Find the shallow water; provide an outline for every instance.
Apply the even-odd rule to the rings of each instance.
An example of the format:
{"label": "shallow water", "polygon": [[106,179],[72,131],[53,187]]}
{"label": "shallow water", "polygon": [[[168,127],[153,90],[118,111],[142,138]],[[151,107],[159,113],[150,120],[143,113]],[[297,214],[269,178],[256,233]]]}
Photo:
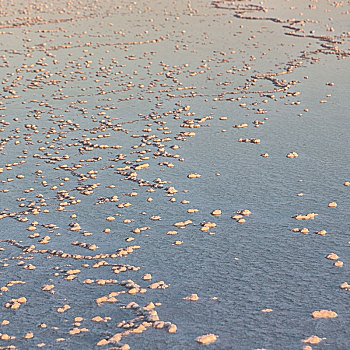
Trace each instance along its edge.
{"label": "shallow water", "polygon": [[[1,293],[0,345],[26,349],[41,347],[50,349],[97,348],[100,341],[106,338],[106,348],[157,349],[198,349],[205,346],[195,343],[198,336],[213,332],[218,338],[209,349],[302,349],[306,344],[301,341],[315,334],[323,339],[316,349],[347,349],[349,341],[349,292],[339,286],[348,280],[350,187],[343,185],[349,180],[349,68],[349,4],[323,1],[265,1],[258,4],[247,1],[203,2],[102,2],[84,0],[78,3],[5,1],[0,12],[1,118],[0,228],[1,252]],[[151,302],[162,304],[155,307],[160,320],[177,324],[177,334],[169,334],[166,329],[155,329],[154,320],[144,324],[147,329],[136,335],[134,329],[149,318],[148,312],[123,308],[131,302],[144,306]],[[312,319],[313,310],[334,310],[339,316],[332,319]],[[253,212],[242,225],[231,217],[242,208]],[[9,300],[25,296],[28,301],[17,310],[5,307]],[[98,305],[96,299],[118,291],[117,302]],[[130,295],[122,282],[129,279],[138,284],[136,295]],[[333,251],[345,265],[339,268],[324,257]],[[314,220],[297,221],[293,215],[318,213]],[[204,221],[217,223],[208,233],[200,230]],[[164,281],[167,289],[149,289],[152,282]],[[237,142],[239,138],[260,139],[260,144]],[[94,316],[110,317],[109,322],[97,323],[91,320]],[[191,219],[193,224],[177,229],[173,224]],[[127,332],[117,324],[135,319]],[[118,249],[137,246],[122,258]],[[200,299],[195,302],[182,299],[195,292]],[[76,245],[77,241],[99,247],[93,250]],[[291,231],[295,227],[309,229],[309,235]],[[116,333],[122,333],[120,342],[114,343],[109,339]],[[68,281],[69,270],[77,269],[74,280]],[[169,196],[166,191],[171,185],[179,192]],[[43,285],[54,285],[53,292],[42,291]],[[297,152],[299,158],[287,159],[288,152]],[[136,170],[136,165],[149,163],[148,169]],[[210,214],[215,208],[223,211],[217,218]],[[72,223],[79,223],[80,231],[70,231]],[[124,266],[125,272],[113,273],[117,266]],[[56,311],[67,304],[71,308],[62,313]],[[147,273],[152,273],[152,281],[141,279]],[[201,178],[187,178],[192,173],[199,173]],[[81,334],[72,334],[75,328],[84,329]],[[201,126],[193,128],[183,127],[186,123]],[[232,128],[245,122],[248,128]],[[23,339],[28,332],[34,333],[31,339]],[[193,138],[179,133],[194,132]],[[314,232],[327,230],[325,237]],[[338,208],[327,207],[334,200]],[[187,209],[199,209],[196,213],[188,213]],[[255,128],[254,120],[264,122]],[[137,234],[135,228],[148,228]],[[178,235],[166,235],[175,229]],[[14,337],[6,341],[3,334]],[[131,203],[122,209],[120,203]],[[105,221],[113,215],[116,221]],[[92,278],[96,283],[83,283]],[[11,286],[10,281],[23,282]],[[263,6],[257,12],[254,5]],[[105,266],[93,265],[105,261]]]}

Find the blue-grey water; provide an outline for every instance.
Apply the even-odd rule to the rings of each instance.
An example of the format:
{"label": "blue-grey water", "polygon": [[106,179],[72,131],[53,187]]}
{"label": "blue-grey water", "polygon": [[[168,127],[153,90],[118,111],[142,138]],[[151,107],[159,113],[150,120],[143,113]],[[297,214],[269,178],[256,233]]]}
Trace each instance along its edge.
{"label": "blue-grey water", "polygon": [[[310,1],[152,1],[120,2],[83,0],[78,2],[4,0],[0,12],[0,76],[1,80],[0,115],[0,260],[0,348],[95,349],[198,349],[207,347],[196,342],[196,337],[213,332],[218,339],[207,348],[231,350],[268,349],[302,349],[308,344],[301,342],[314,334],[323,339],[315,349],[349,349],[350,292],[339,288],[343,282],[349,282],[350,246],[350,186],[343,185],[350,180],[349,58],[350,7],[348,2]],[[148,313],[124,307],[133,301],[141,307],[154,302],[160,320],[177,325],[177,333],[156,328]],[[332,319],[314,319],[311,314],[317,310],[332,310],[339,316]],[[244,208],[252,211],[243,225],[231,217]],[[123,292],[116,296],[117,301],[98,304],[96,300],[113,292]],[[139,286],[133,296],[121,281],[132,280]],[[338,268],[325,256],[335,252],[344,265]],[[314,220],[298,221],[292,216],[318,213]],[[217,224],[208,233],[200,230],[205,221]],[[166,289],[150,289],[150,284],[165,281]],[[27,299],[17,310],[11,307],[20,296]],[[187,219],[193,222],[182,229],[172,226]],[[311,231],[306,235],[290,230],[305,227]],[[261,139],[258,144],[237,141],[240,139]],[[142,323],[146,328],[141,334],[132,332]],[[183,300],[192,294],[198,294],[199,301]],[[122,334],[119,343],[109,340],[117,333]],[[126,257],[116,253],[133,246]],[[93,322],[95,316],[108,317],[104,322]],[[210,215],[215,208],[222,211],[221,217]],[[290,160],[286,155],[295,151],[299,157]],[[152,281],[142,280],[146,273],[152,274]],[[51,292],[41,290],[46,285],[54,286]],[[170,186],[178,191],[172,195],[166,192]],[[196,173],[202,175],[192,180],[187,175]],[[129,323],[129,328],[119,327],[123,320]],[[81,225],[77,231],[70,230],[74,223]],[[314,233],[322,230],[327,230],[325,237]],[[71,306],[65,312],[57,311],[65,305]],[[330,202],[337,202],[337,208],[327,207]],[[115,274],[117,266],[127,271]],[[247,124],[247,128],[233,128],[241,124]],[[178,231],[177,235],[166,235],[170,231]],[[144,169],[135,168],[147,163]]]}

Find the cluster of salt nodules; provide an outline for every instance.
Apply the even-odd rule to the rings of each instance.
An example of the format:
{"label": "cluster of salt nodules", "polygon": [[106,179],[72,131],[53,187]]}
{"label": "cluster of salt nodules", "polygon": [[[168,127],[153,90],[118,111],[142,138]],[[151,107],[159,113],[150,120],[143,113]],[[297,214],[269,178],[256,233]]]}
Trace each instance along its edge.
{"label": "cluster of salt nodules", "polygon": [[326,259],[333,261],[335,261],[334,264],[334,266],[339,267],[343,267],[343,262],[339,260],[339,256],[338,255],[334,253],[331,253],[326,256]]}
{"label": "cluster of salt nodules", "polygon": [[196,338],[196,342],[203,345],[208,345],[215,342],[217,340],[218,336],[214,334],[205,334],[207,335],[203,335]]}
{"label": "cluster of salt nodules", "polygon": [[[160,306],[160,303],[155,303],[151,302],[145,306],[141,308],[136,302],[131,302],[121,308],[126,309],[131,309],[135,313],[137,317],[131,320],[127,321],[123,320],[117,324],[117,328],[119,328],[124,331],[114,334],[112,337],[100,340],[97,344],[97,346],[103,346],[118,343],[125,337],[131,334],[141,334],[149,328],[161,329],[165,329],[171,334],[175,334],[177,331],[177,326],[170,322],[161,321],[156,310],[156,306]],[[98,318],[95,322],[103,322],[103,318]]]}
{"label": "cluster of salt nodules", "polygon": [[191,179],[200,178],[202,176],[200,174],[196,173],[192,173],[187,176],[190,180]]}
{"label": "cluster of salt nodules", "polygon": [[84,319],[81,317],[75,317],[74,321],[75,321],[74,325],[76,326],[71,330],[69,331],[69,335],[77,335],[82,333],[89,332],[89,329],[85,328],[86,327],[81,328],[77,328],[81,325],[81,323]]}
{"label": "cluster of salt nodules", "polygon": [[81,231],[82,228],[81,227],[79,223],[71,223],[70,225],[70,229],[68,230],[76,232]]}
{"label": "cluster of salt nodules", "polygon": [[325,257],[329,260],[334,260],[334,261],[339,259],[339,256],[338,255],[334,253],[331,253],[329,254]]}
{"label": "cluster of salt nodules", "polygon": [[55,286],[53,284],[51,285],[45,285],[40,289],[43,291],[48,291],[52,292]]}
{"label": "cluster of salt nodules", "polygon": [[122,272],[131,271],[137,271],[141,268],[132,265],[124,264],[119,264],[114,266],[113,265],[112,269],[115,274],[118,274]]}
{"label": "cluster of salt nodules", "polygon": [[[310,232],[308,228],[294,228],[290,231],[295,232],[299,232],[306,235],[307,234]],[[327,232],[326,230],[322,230],[318,231],[315,231],[315,234],[322,236],[324,236],[328,233]]]}
{"label": "cluster of salt nodules", "polygon": [[63,313],[69,310],[70,309],[71,309],[70,305],[66,304],[62,307],[60,307],[56,310],[58,314],[59,313]]}
{"label": "cluster of salt nodules", "polygon": [[100,247],[96,246],[98,245],[85,243],[83,242],[75,241],[71,243],[73,244],[71,245],[82,247],[80,248],[85,248],[89,250],[94,251]]}
{"label": "cluster of salt nodules", "polygon": [[177,190],[172,186],[166,189],[166,193],[170,194],[174,194],[178,193],[178,190]]}
{"label": "cluster of salt nodules", "polygon": [[211,229],[216,227],[216,223],[210,222],[205,222],[201,223],[201,225],[202,226],[200,230],[203,232],[209,232],[210,230]]}
{"label": "cluster of salt nodules", "polygon": [[167,289],[169,286],[163,281],[158,281],[160,282],[155,282],[150,285],[149,286],[150,289]]}
{"label": "cluster of salt nodules", "polygon": [[146,226],[148,227],[144,226],[146,227],[137,228],[132,230],[133,233],[138,234],[142,234],[140,233],[150,229],[150,227]]}
{"label": "cluster of salt nodules", "polygon": [[140,285],[139,285],[133,281],[129,279],[130,280],[125,280],[120,282],[120,286],[121,285],[128,289],[128,294],[134,295],[135,294],[139,293],[143,294],[146,293],[147,290],[145,288],[141,288]]}
{"label": "cluster of salt nodules", "polygon": [[320,343],[321,341],[327,339],[325,338],[321,338],[315,335],[313,335],[306,339],[302,340],[303,343],[307,343],[312,345],[316,345]]}
{"label": "cluster of salt nodules", "polygon": [[196,294],[191,294],[191,295],[184,298],[183,299],[183,300],[194,301],[198,301],[199,299],[198,295]]}
{"label": "cluster of salt nodules", "polygon": [[182,222],[178,222],[174,224],[172,225],[179,228],[183,228],[187,226],[192,224],[193,222],[191,220],[187,220],[183,222],[181,221]]}
{"label": "cluster of salt nodules", "polygon": [[[101,286],[103,286],[111,284],[117,284],[118,282],[117,280],[113,279],[95,279],[97,280],[89,279],[90,278],[86,279],[81,283],[90,285],[95,284]],[[121,293],[123,293],[122,291]]]}
{"label": "cluster of salt nodules", "polygon": [[245,138],[241,138],[236,141],[243,143],[247,143],[260,144],[261,142],[261,140],[260,139],[250,138],[251,139]]}
{"label": "cluster of salt nodules", "polygon": [[330,202],[328,205],[328,207],[332,208],[336,208],[337,207],[337,203],[335,202]]}
{"label": "cluster of salt nodules", "polygon": [[232,219],[236,220],[237,223],[244,224],[246,221],[247,220],[243,218],[244,216],[247,217],[251,215],[251,211],[247,209],[243,209],[245,210],[238,210],[232,217]]}
{"label": "cluster of salt nodules", "polygon": [[312,317],[315,319],[327,319],[334,318],[338,317],[338,314],[336,312],[328,310],[321,310],[319,311],[315,311],[312,313]]}
{"label": "cluster of salt nodules", "polygon": [[304,234],[308,234],[309,232],[310,231],[306,228],[301,228],[303,229],[298,228],[294,228],[290,231],[295,232],[299,232]]}
{"label": "cluster of salt nodules", "polygon": [[287,154],[286,157],[290,159],[297,158],[298,158],[299,155],[295,152],[291,152]]}
{"label": "cluster of salt nodules", "polygon": [[240,124],[233,125],[233,128],[247,128],[248,126],[248,124],[244,123]]}
{"label": "cluster of salt nodules", "polygon": [[350,291],[350,284],[349,284],[346,282],[345,282],[341,284],[340,287],[341,289],[346,291]]}
{"label": "cluster of salt nodules", "polygon": [[326,230],[322,230],[314,232],[318,235],[324,236],[328,233],[327,232]]}
{"label": "cluster of salt nodules", "polygon": [[21,307],[20,306],[27,303],[27,299],[25,297],[21,297],[17,299],[12,299],[8,302],[5,305],[5,307],[9,309],[17,310]]}
{"label": "cluster of salt nodules", "polygon": [[318,216],[318,214],[314,213],[309,213],[305,215],[298,214],[293,216],[293,218],[294,218],[299,221],[302,220],[311,220],[316,219],[314,218]]}

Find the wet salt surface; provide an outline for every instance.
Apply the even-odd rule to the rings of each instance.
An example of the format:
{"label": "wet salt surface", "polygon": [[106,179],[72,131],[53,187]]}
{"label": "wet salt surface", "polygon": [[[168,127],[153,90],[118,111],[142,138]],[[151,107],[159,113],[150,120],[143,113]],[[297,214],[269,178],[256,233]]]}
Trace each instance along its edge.
{"label": "wet salt surface", "polygon": [[[323,338],[317,349],[346,349],[349,341],[348,291],[339,287],[348,280],[349,225],[346,219],[349,208],[348,181],[348,127],[349,5],[342,3],[292,1],[285,2],[267,1],[256,6],[252,2],[120,3],[84,1],[64,7],[60,2],[23,4],[7,1],[1,12],[1,74],[3,90],[1,100],[0,230],[1,248],[1,347],[71,349],[77,346],[88,348],[175,349],[200,349],[197,337],[214,333],[218,338],[209,347],[217,349],[301,349],[307,346],[303,341],[314,335]],[[313,319],[313,312],[322,310],[337,312],[334,319]],[[252,211],[243,224],[231,218],[244,208]],[[338,268],[325,256],[334,252],[345,265]],[[312,220],[295,220],[295,215],[319,214]],[[16,310],[11,307],[20,297],[28,299]],[[156,304],[155,311],[140,309],[151,302]],[[310,233],[292,232],[294,228],[307,228]],[[193,294],[198,294],[198,301],[183,300]],[[290,160],[286,155],[295,151],[299,157]],[[170,323],[159,329],[158,319]],[[146,273],[151,273],[152,281],[142,279]],[[221,216],[210,215],[215,210],[222,210]],[[100,315],[105,322],[91,321]],[[238,140],[261,140],[258,144]],[[337,208],[328,207],[331,202],[337,202]],[[203,223],[216,223],[205,229]],[[246,123],[247,128],[233,128]],[[190,221],[180,227],[175,223]],[[314,234],[326,230],[325,236]],[[141,307],[133,309],[131,302]]]}

